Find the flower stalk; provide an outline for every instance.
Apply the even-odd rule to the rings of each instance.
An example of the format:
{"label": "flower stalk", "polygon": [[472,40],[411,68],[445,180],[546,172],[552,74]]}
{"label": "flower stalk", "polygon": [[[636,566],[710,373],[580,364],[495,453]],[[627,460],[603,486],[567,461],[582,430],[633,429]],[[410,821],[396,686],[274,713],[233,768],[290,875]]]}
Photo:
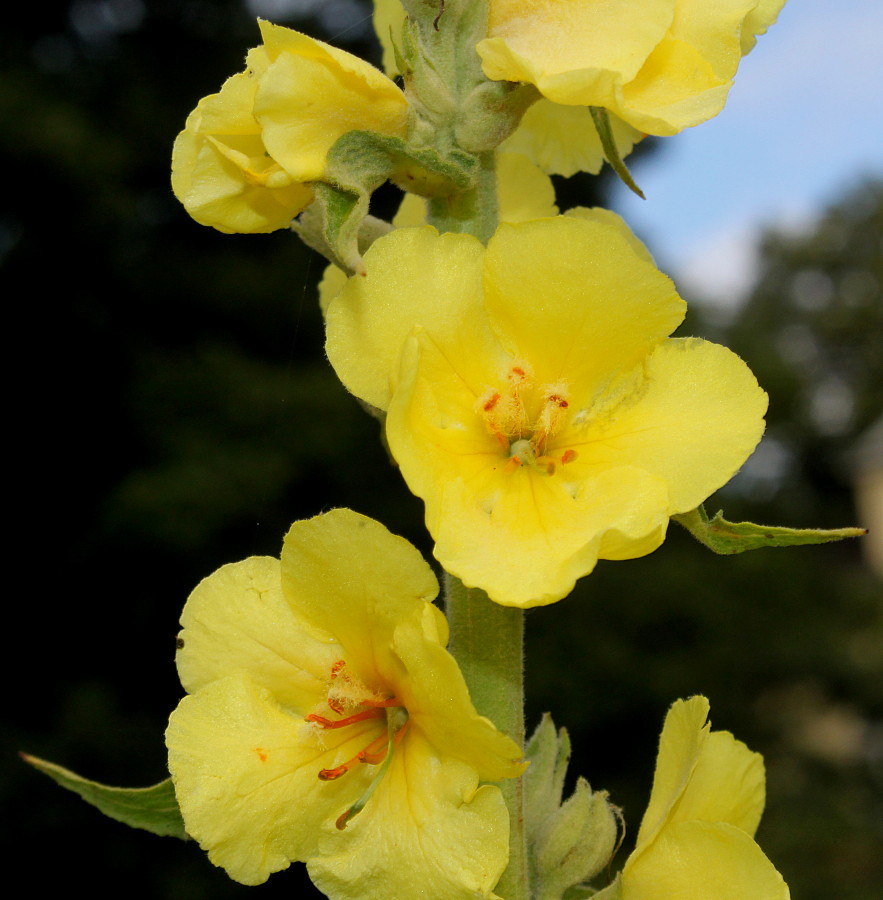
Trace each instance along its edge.
{"label": "flower stalk", "polygon": [[[520,609],[502,606],[491,601],[483,590],[468,588],[454,576],[446,573],[444,583],[445,608],[450,630],[448,649],[458,662],[477,712],[487,717],[504,733],[523,748],[525,739],[524,712],[524,666],[523,662],[524,614]],[[518,778],[499,783],[510,817],[510,861],[495,891],[507,900],[527,900],[530,896],[528,858],[524,823],[523,780]]]}

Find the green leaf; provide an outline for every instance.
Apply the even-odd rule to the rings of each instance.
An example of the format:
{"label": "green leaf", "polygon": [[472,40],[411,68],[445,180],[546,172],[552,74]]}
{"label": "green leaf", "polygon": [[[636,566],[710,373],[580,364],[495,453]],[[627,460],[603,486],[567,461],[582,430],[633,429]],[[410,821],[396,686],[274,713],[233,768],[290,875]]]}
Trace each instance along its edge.
{"label": "green leaf", "polygon": [[605,108],[590,106],[589,108],[594,124],[599,136],[605,156],[608,162],[623,182],[637,195],[643,199],[646,199],[644,194],[634,181],[629,170],[621,159],[610,125],[608,112]]}
{"label": "green leaf", "polygon": [[684,527],[700,542],[717,554],[730,555],[765,547],[782,547],[825,543],[862,536],[867,533],[866,529],[851,527],[836,529],[798,529],[760,525],[749,522],[732,523],[724,519],[720,510],[711,520],[702,505],[690,512],[673,516],[672,519]]}
{"label": "green leaf", "polygon": [[171,836],[188,839],[170,778],[151,787],[134,789],[111,787],[85,779],[70,770],[30,755],[22,753],[24,761],[53,779],[57,784],[78,794],[85,800],[109,817],[135,828],[143,829],[162,836]]}

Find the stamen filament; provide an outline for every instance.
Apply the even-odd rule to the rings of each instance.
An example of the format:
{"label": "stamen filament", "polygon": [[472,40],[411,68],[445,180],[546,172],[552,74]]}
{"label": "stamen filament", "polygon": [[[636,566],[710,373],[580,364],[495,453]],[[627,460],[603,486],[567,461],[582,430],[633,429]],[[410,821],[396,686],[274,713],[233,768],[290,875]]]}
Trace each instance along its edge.
{"label": "stamen filament", "polygon": [[350,820],[362,810],[368,802],[388,770],[392,759],[394,750],[407,729],[409,724],[407,720],[398,730],[394,730],[394,725],[392,719],[388,719],[387,747],[385,757],[381,766],[371,783],[360,798],[336,820],[335,825],[338,830],[344,830]]}
{"label": "stamen filament", "polygon": [[345,718],[335,721],[330,720],[326,718],[313,713],[309,714],[305,717],[305,721],[313,722],[318,724],[325,728],[334,729],[347,726],[354,723],[370,719],[379,718],[383,717],[383,711],[378,707],[388,704],[382,703],[378,703],[376,708],[365,710]]}

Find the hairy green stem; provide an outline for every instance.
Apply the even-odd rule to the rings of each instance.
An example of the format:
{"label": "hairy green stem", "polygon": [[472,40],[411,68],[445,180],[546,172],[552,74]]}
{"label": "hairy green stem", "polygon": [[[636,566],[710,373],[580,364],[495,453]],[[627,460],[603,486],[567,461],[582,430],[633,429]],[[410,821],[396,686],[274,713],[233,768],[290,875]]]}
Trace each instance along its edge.
{"label": "hairy green stem", "polygon": [[496,229],[498,219],[496,185],[496,176],[493,150],[480,155],[480,166],[476,185],[469,190],[445,197],[432,199],[429,203],[429,222],[441,232],[455,232],[472,234],[486,244]]}
{"label": "hairy green stem", "polygon": [[[455,576],[445,575],[445,595],[446,611],[451,633],[449,649],[459,663],[477,711],[492,721],[522,748],[525,740],[524,719],[523,660],[524,614],[522,610],[499,605],[490,600],[483,590],[466,588]],[[528,900],[530,895],[528,858],[524,825],[522,778],[504,780],[499,785],[506,802],[510,818],[510,863],[495,889],[505,900]]]}

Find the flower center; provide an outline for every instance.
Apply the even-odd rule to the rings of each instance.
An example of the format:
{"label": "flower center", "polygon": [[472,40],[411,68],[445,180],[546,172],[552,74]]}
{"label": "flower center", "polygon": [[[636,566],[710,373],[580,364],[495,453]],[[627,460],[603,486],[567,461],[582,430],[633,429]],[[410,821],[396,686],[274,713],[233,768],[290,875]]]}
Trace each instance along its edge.
{"label": "flower center", "polygon": [[341,777],[358,764],[380,765],[380,768],[362,796],[336,820],[336,827],[341,830],[345,828],[349,820],[361,811],[386,773],[391,761],[393,752],[405,734],[408,724],[408,713],[395,697],[383,697],[373,693],[358,680],[347,672],[345,660],[339,660],[331,666],[330,685],[326,702],[333,713],[340,717],[334,719],[314,713],[307,715],[304,720],[324,729],[340,729],[371,719],[384,720],[387,728],[350,759],[334,768],[319,770],[319,780],[330,781]]}
{"label": "flower center", "polygon": [[512,472],[524,465],[549,475],[555,474],[557,464],[566,464],[574,460],[578,454],[571,448],[559,453],[554,452],[554,437],[561,432],[568,422],[570,408],[566,384],[536,385],[529,365],[522,362],[512,365],[505,376],[505,386],[498,388],[491,388],[479,398],[476,409],[488,432],[494,436],[508,459],[505,471]]}

